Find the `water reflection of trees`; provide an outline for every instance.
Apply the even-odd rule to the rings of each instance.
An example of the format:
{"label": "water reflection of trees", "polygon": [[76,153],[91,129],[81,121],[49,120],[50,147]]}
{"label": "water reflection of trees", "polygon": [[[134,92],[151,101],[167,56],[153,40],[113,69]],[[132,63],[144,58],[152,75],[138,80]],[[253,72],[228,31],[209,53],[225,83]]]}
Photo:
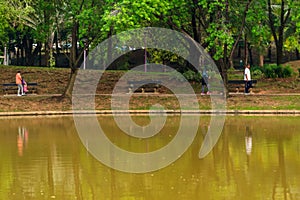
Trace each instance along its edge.
{"label": "water reflection of trees", "polygon": [[[11,196],[15,199],[27,199],[47,197],[49,198],[52,196],[54,197],[58,190],[64,186],[71,188],[74,187],[74,184],[59,184],[60,181],[64,181],[67,177],[63,167],[68,160],[60,160],[61,155],[68,152],[66,144],[66,136],[71,126],[72,120],[67,120],[58,118],[54,119],[40,119],[26,118],[24,119],[0,120],[0,125],[3,132],[1,133],[0,137],[3,137],[3,133],[9,132],[9,135],[6,141],[12,141],[12,138],[19,137],[18,129],[19,125],[21,129],[21,136],[25,136],[22,131],[26,125],[26,129],[30,134],[30,139],[27,143],[27,148],[23,152],[22,157],[17,156],[17,144],[13,145],[15,148],[9,147],[14,153],[10,154],[12,166],[7,168],[7,161],[3,156],[0,163],[5,163],[5,169],[11,172],[10,176],[12,177],[13,181],[6,192],[0,192],[0,199],[9,199],[8,196]],[[11,152],[6,150],[6,154]]]}
{"label": "water reflection of trees", "polygon": [[[281,118],[274,118],[269,124],[266,118],[261,119],[249,117],[243,120],[229,119],[230,125],[225,127],[224,133],[221,138],[222,143],[214,150],[220,153],[217,158],[214,153],[214,162],[219,164],[223,163],[224,175],[216,177],[216,181],[220,182],[220,177],[227,180],[228,183],[237,184],[234,193],[237,195],[236,198],[249,199],[271,198],[276,199],[279,197],[283,199],[295,198],[299,193],[299,189],[293,180],[300,180],[298,174],[293,168],[299,165],[299,156],[295,156],[296,152],[293,150],[298,146],[299,138],[298,134],[299,126],[297,119]],[[245,136],[245,126],[250,123],[250,128],[253,133],[253,146],[254,150],[250,158],[246,153],[246,149],[242,147],[244,134]],[[287,159],[289,159],[289,165],[285,164]],[[295,191],[294,195],[290,191]]]}
{"label": "water reflection of trees", "polygon": [[[129,174],[116,171],[104,166],[92,157],[82,145],[75,131],[72,119],[38,120],[26,121],[25,123],[30,135],[27,148],[22,157],[18,156],[16,137],[18,133],[18,126],[23,126],[22,121],[15,120],[11,123],[0,120],[1,131],[0,138],[0,187],[0,199],[46,199],[52,196],[58,199],[116,199],[124,198],[171,199],[283,199],[295,199],[299,197],[300,189],[297,184],[300,180],[298,172],[300,166],[299,145],[300,141],[299,130],[299,120],[286,118],[275,118],[271,123],[265,118],[229,118],[219,141],[211,153],[200,161],[197,156],[208,126],[208,121],[201,123],[199,132],[191,148],[178,160],[173,164],[159,171],[143,174]],[[245,137],[246,129],[245,124],[249,125],[252,133],[253,145],[251,156],[247,156],[245,145]],[[161,146],[169,137],[167,133],[150,142]],[[146,147],[134,141],[125,140],[123,145],[134,145],[137,149]],[[110,137],[115,140],[120,138],[118,133]],[[106,128],[110,128],[113,123],[108,122]],[[13,141],[13,145],[9,143],[2,141]]]}

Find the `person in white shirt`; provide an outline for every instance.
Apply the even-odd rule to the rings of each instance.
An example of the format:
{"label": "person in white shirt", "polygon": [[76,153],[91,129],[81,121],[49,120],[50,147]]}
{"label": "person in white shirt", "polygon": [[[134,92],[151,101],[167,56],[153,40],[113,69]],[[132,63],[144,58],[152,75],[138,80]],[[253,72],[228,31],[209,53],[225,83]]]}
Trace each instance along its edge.
{"label": "person in white shirt", "polygon": [[249,90],[252,86],[251,75],[250,68],[250,64],[248,63],[245,67],[244,75],[245,87],[245,94],[249,94]]}

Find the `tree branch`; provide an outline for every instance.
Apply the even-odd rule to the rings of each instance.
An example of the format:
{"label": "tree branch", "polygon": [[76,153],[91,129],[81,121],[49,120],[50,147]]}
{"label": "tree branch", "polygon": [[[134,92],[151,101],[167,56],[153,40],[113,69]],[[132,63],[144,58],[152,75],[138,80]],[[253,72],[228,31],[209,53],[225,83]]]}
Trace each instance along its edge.
{"label": "tree branch", "polygon": [[272,34],[274,38],[276,44],[278,42],[278,38],[277,37],[275,28],[273,19],[272,15],[271,0],[268,0],[268,8],[269,22]]}
{"label": "tree branch", "polygon": [[253,0],[248,0],[248,1],[245,8],[243,15],[242,23],[240,29],[238,36],[231,50],[229,60],[231,60],[233,56],[234,51],[241,37],[245,26],[247,13],[250,5],[252,1]]}

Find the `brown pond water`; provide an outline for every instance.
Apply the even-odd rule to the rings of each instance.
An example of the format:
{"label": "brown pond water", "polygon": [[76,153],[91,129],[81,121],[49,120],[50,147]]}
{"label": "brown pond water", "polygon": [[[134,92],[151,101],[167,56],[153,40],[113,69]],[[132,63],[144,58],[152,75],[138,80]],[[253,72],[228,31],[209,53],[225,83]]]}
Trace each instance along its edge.
{"label": "brown pond water", "polygon": [[[130,200],[141,199],[157,200],[164,199],[210,200],[227,199],[250,199],[300,199],[300,117],[273,117],[269,116],[251,117],[227,117],[222,134],[213,150],[203,159],[198,159],[198,154],[209,123],[209,117],[202,118],[196,137],[192,144],[182,156],[170,165],[157,171],[145,173],[126,173],[112,169],[101,163],[90,154],[82,143],[77,133],[72,117],[30,118],[0,118],[0,199],[6,200],[10,199],[17,200],[28,199],[32,200],[55,199],[81,199],[85,200],[114,199]],[[126,135],[117,128],[111,116],[99,116],[98,118],[105,133],[112,142],[121,148],[138,152],[148,152],[161,148],[173,139],[178,128],[179,116],[168,116],[165,128],[158,134],[148,139],[137,139]],[[136,116],[135,121],[139,124],[148,124],[149,118],[141,116]]]}

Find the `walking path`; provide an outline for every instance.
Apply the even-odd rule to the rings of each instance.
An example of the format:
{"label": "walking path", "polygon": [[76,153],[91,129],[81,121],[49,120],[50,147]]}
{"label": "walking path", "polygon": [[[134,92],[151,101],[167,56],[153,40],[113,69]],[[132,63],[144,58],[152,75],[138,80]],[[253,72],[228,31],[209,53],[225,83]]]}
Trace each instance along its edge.
{"label": "walking path", "polygon": [[[300,96],[300,93],[252,93],[248,95],[251,96]],[[10,94],[8,95],[4,95],[1,97],[14,97],[18,98],[27,97],[57,97],[62,95],[60,94],[28,94],[24,96],[20,97],[14,94]],[[126,96],[130,95],[141,96],[162,96],[166,97],[171,96],[175,96],[172,94],[168,94],[150,93],[133,93],[131,94],[127,93],[125,94],[115,94],[113,95]],[[229,96],[243,96],[246,94],[244,93],[231,93],[230,91]],[[95,96],[110,96],[113,94],[95,94]],[[79,95],[85,96],[89,96],[92,94],[81,94]],[[209,96],[211,95],[207,95],[195,94],[198,96]],[[181,94],[184,95],[189,95],[187,94]],[[214,95],[213,93],[212,95]]]}
{"label": "walking path", "polygon": [[28,116],[72,116],[77,115],[75,116],[84,115],[88,116],[99,115],[129,115],[127,114],[134,115],[160,115],[164,114],[173,115],[226,115],[232,116],[239,115],[245,115],[268,116],[274,115],[283,116],[300,116],[300,110],[221,110],[223,111],[215,110],[171,110],[159,111],[139,110],[83,110],[78,111],[74,110],[71,110],[69,111],[40,111],[18,112],[0,112],[0,117],[18,117],[23,116],[21,117]]}
{"label": "walking path", "polygon": [[[300,93],[263,93],[265,94],[261,93],[263,94],[257,93],[251,93],[250,96],[300,96]],[[229,95],[246,95],[243,93],[229,93]]]}
{"label": "walking path", "polygon": [[[111,115],[115,114],[122,115],[130,114],[139,115],[148,115],[150,110],[118,110],[114,111],[110,110],[82,110],[78,111],[72,110],[67,111],[37,111],[15,112],[0,112],[0,117],[8,117],[41,116],[61,116],[84,115]],[[162,111],[158,110],[156,111],[150,111],[150,114],[164,114],[177,115],[181,114],[192,115],[217,115],[215,114],[222,115],[281,115],[285,116],[289,115],[296,116],[300,116],[300,110],[220,110],[168,110]],[[60,94],[39,95],[35,94],[30,94],[25,96],[19,97],[15,95],[5,95],[0,97],[1,98],[28,98],[28,97],[32,98],[37,97],[49,97],[60,96]],[[249,96],[300,96],[300,93],[282,93],[280,94],[252,94]],[[160,94],[148,93],[142,94],[138,93],[133,95],[142,95],[175,96],[171,94]],[[229,93],[229,95],[244,95],[244,93]],[[111,96],[111,94],[98,94],[95,96]],[[205,98],[209,97],[207,94]],[[123,95],[129,95],[127,94],[120,94]],[[201,94],[196,94],[199,96]]]}

